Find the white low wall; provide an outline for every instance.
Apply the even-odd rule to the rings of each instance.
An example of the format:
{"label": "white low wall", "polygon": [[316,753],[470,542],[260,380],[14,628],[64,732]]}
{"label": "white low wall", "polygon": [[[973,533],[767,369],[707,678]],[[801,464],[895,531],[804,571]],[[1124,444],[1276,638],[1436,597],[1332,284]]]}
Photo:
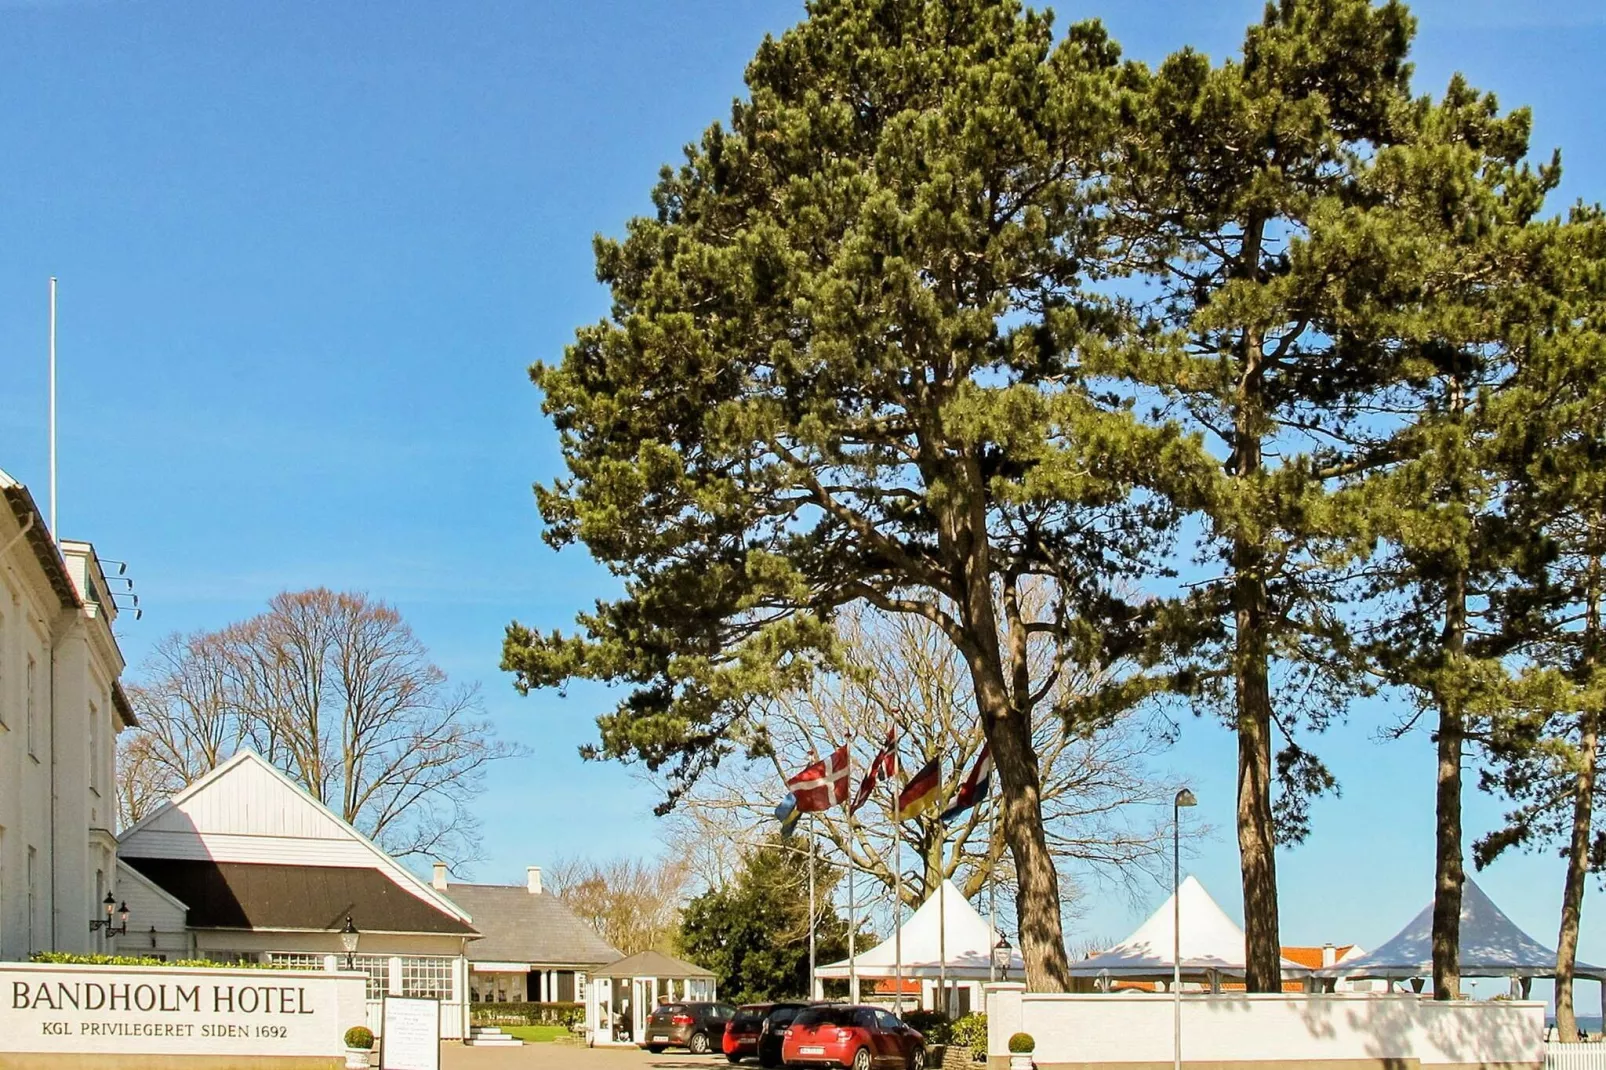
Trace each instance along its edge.
{"label": "white low wall", "polygon": [[[1544,1059],[1544,1004],[1536,1002],[1438,1002],[1409,995],[1343,993],[1326,995],[1280,994],[1183,995],[1182,1002],[1182,1055],[1188,1064],[1332,1062],[1387,1066],[1413,1060],[1423,1067],[1542,1066]],[[988,1053],[991,1062],[1007,1056],[1008,1036],[1023,1030],[1036,1040],[1035,1062],[1044,1066],[1172,1065],[1174,1004],[1168,995],[1139,993],[1053,995],[1026,993],[1022,984],[988,985]]]}
{"label": "white low wall", "polygon": [[294,970],[79,966],[37,963],[0,963],[0,1065],[11,1065],[5,1055],[115,1054],[121,1056],[218,1056],[228,1065],[249,1065],[253,1058],[280,1060],[343,1058],[345,1029],[364,1023],[364,979],[360,974]]}

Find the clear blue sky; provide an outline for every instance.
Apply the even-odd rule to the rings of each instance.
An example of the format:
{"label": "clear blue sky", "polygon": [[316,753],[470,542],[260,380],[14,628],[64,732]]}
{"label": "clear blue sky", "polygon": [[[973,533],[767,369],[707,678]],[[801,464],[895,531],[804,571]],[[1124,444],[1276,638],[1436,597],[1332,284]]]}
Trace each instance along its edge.
{"label": "clear blue sky", "polygon": [[[61,530],[131,564],[147,614],[120,629],[132,662],[163,632],[216,626],[256,610],[276,590],[320,584],[363,589],[397,603],[449,673],[483,682],[488,707],[504,735],[530,744],[535,757],[498,771],[484,800],[486,879],[518,880],[524,865],[582,852],[654,851],[653,795],[621,767],[580,763],[574,748],[590,737],[597,691],[519,699],[496,669],[502,627],[511,618],[556,627],[613,586],[580,552],[557,557],[541,545],[529,484],[556,471],[555,441],[523,372],[606,308],[592,276],[589,240],[644,209],[656,169],[727,108],[757,41],[801,17],[797,1],[378,3],[0,0],[0,465],[45,496],[45,279],[61,277]],[[1377,943],[1409,918],[1431,893],[1432,758],[1426,737],[1384,746],[1370,739],[1388,710],[1361,710],[1325,747],[1345,795],[1318,808],[1312,841],[1279,857],[1286,941]],[[1606,199],[1600,102],[1606,94],[1606,10],[1595,3],[1419,2],[1418,88],[1439,90],[1453,70],[1537,113],[1536,147],[1564,147],[1565,201]],[[1059,6],[1060,20],[1102,14],[1131,54],[1152,60],[1188,42],[1218,56],[1234,49],[1259,0],[1107,0]],[[1231,740],[1212,723],[1190,723],[1170,765],[1191,779],[1220,838],[1204,845],[1195,868],[1230,913],[1238,913]],[[1480,880],[1534,936],[1554,941],[1561,871],[1547,858],[1505,860]],[[1136,917],[1126,902],[1109,902],[1076,924],[1087,934],[1123,935]],[[1590,893],[1583,952],[1606,961],[1606,901]],[[1486,829],[1498,808],[1472,795],[1468,831]]]}

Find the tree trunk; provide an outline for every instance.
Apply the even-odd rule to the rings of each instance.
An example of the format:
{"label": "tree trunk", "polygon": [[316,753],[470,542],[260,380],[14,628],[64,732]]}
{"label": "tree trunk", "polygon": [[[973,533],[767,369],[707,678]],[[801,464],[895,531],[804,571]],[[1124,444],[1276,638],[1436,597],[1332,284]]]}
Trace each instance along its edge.
{"label": "tree trunk", "polygon": [[1253,567],[1241,572],[1236,584],[1237,664],[1235,675],[1238,750],[1237,823],[1243,893],[1246,947],[1246,989],[1250,992],[1281,992],[1281,961],[1278,900],[1275,858],[1275,833],[1271,801],[1271,704],[1264,636],[1265,589]]}
{"label": "tree trunk", "polygon": [[[1566,1044],[1577,1041],[1577,1027],[1573,996],[1574,971],[1592,835],[1592,808],[1596,779],[1601,710],[1591,702],[1579,715],[1579,766],[1573,786],[1573,816],[1564,887],[1555,978],[1555,1004],[1559,1039]],[[1591,683],[1597,663],[1600,638],[1601,560],[1595,539],[1587,569],[1582,683]],[[1592,534],[1598,535],[1601,520],[1597,515],[1592,522]]]}
{"label": "tree trunk", "polygon": [[[1445,590],[1445,617],[1440,643],[1440,678],[1434,686],[1434,698],[1438,709],[1436,792],[1435,886],[1432,925],[1432,978],[1435,1000],[1459,999],[1459,944],[1464,874],[1462,814],[1462,761],[1466,732],[1462,675],[1467,623],[1467,567],[1458,563],[1451,568]],[[1450,378],[1449,414],[1458,422],[1465,410],[1465,396],[1460,378]]]}
{"label": "tree trunk", "polygon": [[1572,1043],[1578,1038],[1572,991],[1582,906],[1585,889],[1592,829],[1592,806],[1596,775],[1596,756],[1599,739],[1600,711],[1592,707],[1581,713],[1579,742],[1581,765],[1575,780],[1572,831],[1567,857],[1555,980],[1556,1018],[1561,1042]]}

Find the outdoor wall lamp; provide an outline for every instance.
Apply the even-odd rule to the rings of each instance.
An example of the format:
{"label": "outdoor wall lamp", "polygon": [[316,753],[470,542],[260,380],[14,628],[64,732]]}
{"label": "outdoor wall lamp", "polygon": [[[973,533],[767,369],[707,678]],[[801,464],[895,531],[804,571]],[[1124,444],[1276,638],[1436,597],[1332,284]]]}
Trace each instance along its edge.
{"label": "outdoor wall lamp", "polygon": [[[89,920],[89,928],[92,933],[103,928],[108,936],[127,934],[127,921],[130,913],[125,901],[120,906],[112,894],[108,893],[102,904],[106,917],[102,919],[97,918]],[[114,914],[122,924],[114,924]]]}
{"label": "outdoor wall lamp", "polygon": [[998,941],[991,950],[992,967],[1007,980],[1009,967],[1011,963],[1013,949],[1004,934],[1000,933]]}
{"label": "outdoor wall lamp", "polygon": [[351,915],[347,915],[344,927],[340,932],[341,943],[346,953],[346,967],[348,971],[354,970],[354,954],[358,946],[360,932],[355,926]]}

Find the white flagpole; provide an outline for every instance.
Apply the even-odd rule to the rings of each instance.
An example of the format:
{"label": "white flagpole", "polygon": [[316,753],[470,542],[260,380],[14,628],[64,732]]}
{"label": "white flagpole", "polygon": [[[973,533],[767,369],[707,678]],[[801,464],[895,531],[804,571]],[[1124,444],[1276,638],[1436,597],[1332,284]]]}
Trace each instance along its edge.
{"label": "white flagpole", "polygon": [[901,859],[901,837],[902,823],[899,813],[899,797],[901,793],[901,767],[894,758],[895,774],[887,778],[893,794],[892,819],[892,829],[894,844],[895,895],[893,912],[895,953],[895,1005],[898,1015],[902,1015],[903,976],[901,946],[902,884]]}
{"label": "white flagpole", "polygon": [[[990,932],[988,953],[990,969],[990,979],[994,981],[998,980],[996,967],[992,965],[993,949],[998,943],[996,905],[996,863],[992,862],[992,846],[997,834],[997,807],[995,803],[991,817],[988,850],[989,867],[988,878],[989,904],[989,928]],[[1007,980],[1007,967],[1005,979]]]}
{"label": "white flagpole", "polygon": [[946,925],[945,892],[946,881],[944,873],[945,867],[945,834],[938,842],[939,860],[938,872],[939,880],[939,986],[941,993],[941,1010],[945,1018],[949,1012],[948,989],[946,975],[946,958],[945,929]]}
{"label": "white flagpole", "polygon": [[808,947],[808,983],[810,1000],[816,998],[816,896],[815,873],[816,842],[815,838],[814,819],[811,813],[809,820],[808,906],[809,918]]}
{"label": "white flagpole", "polygon": [[57,444],[56,421],[56,307],[57,279],[53,275],[49,280],[49,464],[50,525],[52,538],[59,543],[57,520]]}
{"label": "white flagpole", "polygon": [[846,862],[848,870],[849,924],[848,943],[849,975],[849,1001],[855,1003],[859,1002],[859,987],[856,969],[856,950],[857,904],[855,891],[854,826],[852,803],[852,741],[850,736],[847,763],[847,783],[849,787],[849,796],[847,804],[847,823]]}

